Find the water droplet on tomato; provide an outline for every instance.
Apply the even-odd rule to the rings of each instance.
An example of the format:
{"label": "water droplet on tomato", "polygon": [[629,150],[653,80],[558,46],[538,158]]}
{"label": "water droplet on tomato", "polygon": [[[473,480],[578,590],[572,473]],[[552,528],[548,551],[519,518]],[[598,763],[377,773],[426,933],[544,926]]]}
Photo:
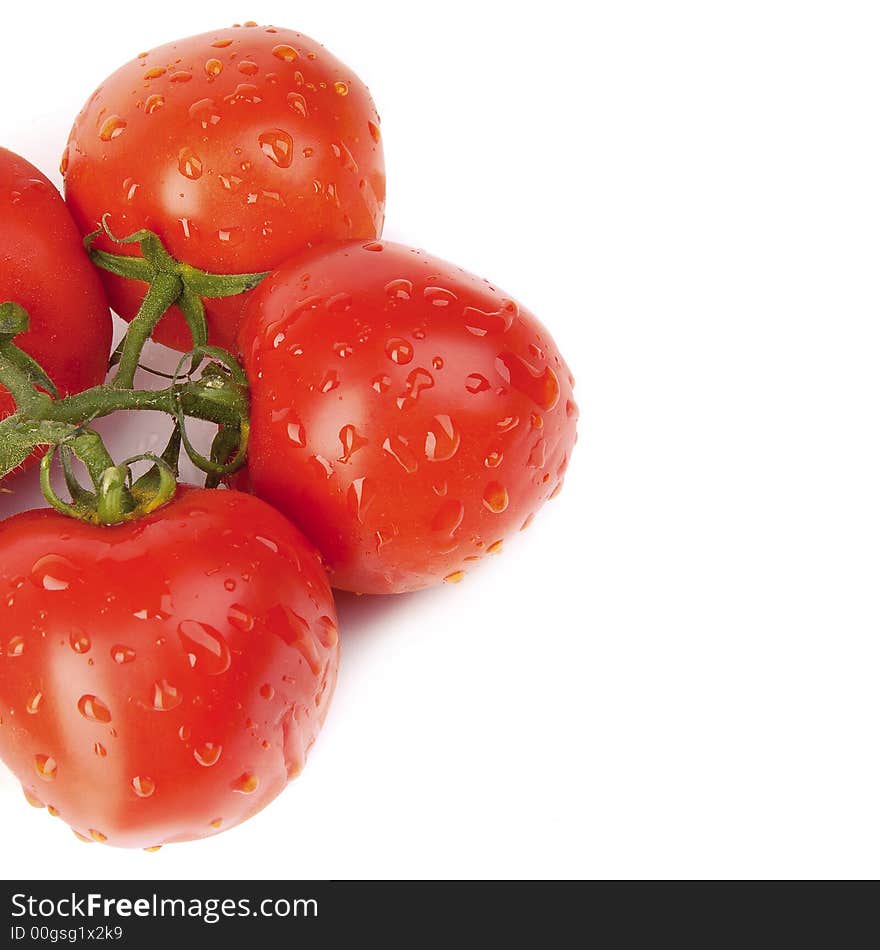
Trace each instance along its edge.
{"label": "water droplet on tomato", "polygon": [[87,653],[91,647],[91,642],[89,636],[84,632],[78,628],[74,627],[69,635],[69,643],[74,652],[81,654]]}
{"label": "water droplet on tomato", "polygon": [[326,615],[322,615],[318,620],[316,624],[316,630],[318,638],[322,645],[328,649],[332,649],[337,645],[339,638],[337,625],[333,619]]}
{"label": "water droplet on tomato", "polygon": [[61,556],[53,554],[47,554],[36,561],[32,567],[31,579],[36,587],[49,591],[62,591],[67,590],[78,575],[78,571],[70,561]]}
{"label": "water droplet on tomato", "polygon": [[234,604],[229,607],[227,614],[227,620],[230,625],[242,632],[246,633],[252,631],[255,625],[255,619],[245,608],[238,604]]}
{"label": "water droplet on tomato", "polygon": [[349,90],[348,85],[342,81],[338,81],[334,83],[334,88],[337,94],[341,96],[346,96]]}
{"label": "water droplet on tomato", "polygon": [[440,356],[436,356],[432,358],[432,366],[435,370],[439,370],[443,368],[444,364],[444,360]]}
{"label": "water droplet on tomato", "polygon": [[190,106],[188,111],[190,118],[199,123],[204,130],[216,125],[221,121],[221,116],[216,105],[212,99],[208,98],[204,98],[194,103]]}
{"label": "water droplet on tomato", "polygon": [[56,778],[58,766],[56,761],[52,756],[41,754],[34,755],[34,764],[35,770],[38,776],[45,781],[51,781]]}
{"label": "water droplet on tomato", "polygon": [[131,648],[127,646],[117,644],[112,647],[110,652],[113,660],[118,664],[125,664],[134,661],[136,657],[135,651]]}
{"label": "water droplet on tomato", "polygon": [[385,347],[386,356],[398,365],[404,365],[410,362],[413,357],[413,346],[403,338],[395,337],[388,340]]}
{"label": "water droplet on tomato", "polygon": [[503,546],[503,539],[494,542],[490,544],[487,548],[487,553],[491,555],[495,555],[501,553]]}
{"label": "water droplet on tomato", "polygon": [[378,126],[374,123],[372,121],[368,121],[368,127],[370,134],[373,139],[377,144],[380,142],[381,136],[380,130]]}
{"label": "water droplet on tomato", "polygon": [[258,104],[263,100],[256,85],[249,83],[241,83],[236,88],[234,92],[224,97],[224,101],[230,104],[248,103],[249,104]]}
{"label": "water droplet on tomato", "polygon": [[96,829],[89,829],[89,835],[92,840],[99,843],[103,843],[107,841],[107,837],[103,833]]}
{"label": "water droplet on tomato", "polygon": [[508,416],[496,423],[497,428],[499,429],[502,434],[510,431],[518,426],[520,421],[518,416]]}
{"label": "water droplet on tomato", "polygon": [[458,299],[454,293],[445,288],[434,286],[429,286],[424,288],[423,295],[425,300],[435,307],[445,307]]}
{"label": "water droplet on tomato", "polygon": [[342,445],[342,453],[338,460],[343,463],[348,463],[352,455],[367,444],[367,440],[358,433],[354,425],[349,424],[342,427],[339,433],[339,438]]}
{"label": "water droplet on tomato", "polygon": [[485,508],[494,513],[501,513],[508,507],[509,501],[507,490],[498,482],[493,481],[487,484],[483,494],[483,503]]}
{"label": "water droplet on tomato", "polygon": [[103,758],[107,756],[107,749],[99,742],[95,742],[93,748],[94,753],[97,757]]}
{"label": "water droplet on tomato", "polygon": [[364,521],[364,514],[375,499],[375,494],[372,488],[372,483],[363,476],[352,481],[347,493],[348,508],[362,525]]}
{"label": "water droplet on tomato", "polygon": [[99,699],[95,695],[87,694],[80,697],[77,707],[81,715],[87,720],[102,723],[107,723],[111,721],[111,714],[109,708]]}
{"label": "water droplet on tomato", "polygon": [[363,249],[373,252],[382,252],[384,249],[384,245],[380,242],[374,241],[362,245]]}
{"label": "water droplet on tomato", "polygon": [[259,779],[252,772],[243,772],[232,784],[233,791],[243,794],[251,794],[256,791],[259,785]]}
{"label": "water droplet on tomato", "polygon": [[43,699],[43,692],[38,691],[32,695],[28,701],[25,707],[27,713],[33,715],[37,714]]}
{"label": "water droplet on tomato", "polygon": [[180,70],[173,73],[169,76],[169,81],[173,83],[188,83],[192,78],[192,74],[188,71],[184,70]]}
{"label": "water droplet on tomato", "polygon": [[205,767],[213,767],[219,760],[222,753],[222,745],[211,742],[204,742],[196,746],[193,750],[193,755],[196,761],[201,765]]}
{"label": "water droplet on tomato", "polygon": [[165,678],[157,681],[153,684],[152,697],[152,707],[158,711],[169,711],[179,706],[182,701],[182,695],[178,688],[169,683]]}
{"label": "water droplet on tomato", "polygon": [[517,355],[509,352],[503,352],[497,357],[495,365],[500,376],[514,388],[525,395],[543,410],[550,411],[558,404],[560,393],[559,382],[553,370],[548,366],[541,370]]}
{"label": "water droplet on tomato", "polygon": [[228,669],[231,663],[231,654],[228,645],[220,632],[209,625],[198,621],[187,620],[180,623],[177,631],[182,646],[189,658],[191,667],[208,675],[220,675]]}
{"label": "water droplet on tomato", "polygon": [[298,447],[304,447],[306,444],[306,437],[304,427],[299,422],[290,422],[287,426],[287,433],[288,437],[293,444]]}
{"label": "water droplet on tomato", "polygon": [[409,474],[414,473],[418,467],[418,461],[415,454],[409,446],[407,439],[401,436],[386,437],[382,445],[383,450],[394,458],[403,469]]}
{"label": "water droplet on tomato", "polygon": [[201,177],[203,170],[203,163],[197,154],[190,147],[184,147],[180,149],[178,156],[178,168],[180,173],[185,177],[191,180],[196,180]]}
{"label": "water droplet on tomato", "polygon": [[393,300],[407,300],[411,299],[413,288],[412,282],[403,278],[390,281],[386,284],[384,289],[387,296]]}
{"label": "water droplet on tomato", "polygon": [[453,457],[459,448],[460,442],[460,435],[450,416],[445,414],[435,415],[430,424],[425,442],[425,456],[430,461],[444,461]]}
{"label": "water droplet on tomato", "polygon": [[432,531],[451,537],[461,524],[464,516],[464,505],[459,500],[449,499],[443,503],[436,513],[431,523]]}
{"label": "water droplet on tomato", "polygon": [[301,93],[295,92],[290,92],[287,97],[287,102],[290,108],[304,118],[308,118],[308,110],[307,101]]}
{"label": "water droplet on tomato", "polygon": [[468,392],[474,394],[490,389],[490,382],[481,374],[475,373],[468,376],[465,385]]}
{"label": "water droplet on tomato", "polygon": [[131,786],[136,795],[141,798],[149,798],[155,793],[156,787],[155,782],[150,778],[146,776],[135,776],[131,781]]}
{"label": "water droplet on tomato", "polygon": [[503,452],[498,448],[492,448],[487,454],[484,459],[484,465],[488,468],[497,468],[503,460]]}
{"label": "water droplet on tomato", "polygon": [[25,645],[24,639],[18,635],[10,639],[7,646],[7,656],[12,657],[17,657],[22,655],[24,651]]}
{"label": "water droplet on tomato", "polygon": [[259,134],[259,141],[260,147],[264,155],[280,168],[287,168],[291,165],[293,153],[293,140],[288,133],[280,129],[272,129]]}
{"label": "water droplet on tomato", "polygon": [[242,74],[251,76],[257,74],[259,70],[258,66],[255,62],[248,60],[241,60],[238,65],[238,69]]}
{"label": "water droplet on tomato", "polygon": [[274,47],[272,51],[273,56],[285,62],[293,62],[298,56],[296,50],[290,46],[285,44],[279,44]]}
{"label": "water droplet on tomato", "polygon": [[391,380],[389,376],[382,374],[373,378],[371,384],[373,389],[379,393],[383,393],[387,391],[391,384]]}
{"label": "water droplet on tomato", "polygon": [[145,80],[149,80],[159,78],[164,75],[168,70],[164,67],[152,67],[144,72],[143,77]]}
{"label": "water droplet on tomato", "polygon": [[273,687],[269,684],[265,682],[260,688],[259,692],[261,697],[266,700],[270,700],[275,696],[275,691]]}
{"label": "water droplet on tomato", "polygon": [[233,40],[231,39],[218,39],[211,43],[211,46],[215,48],[228,48],[232,44]]}
{"label": "water droplet on tomato", "polygon": [[209,58],[205,64],[205,72],[210,77],[216,77],[223,71],[223,64],[218,58]]}
{"label": "water droplet on tomato", "polygon": [[449,574],[444,577],[444,581],[448,583],[460,583],[464,579],[465,575],[465,571],[461,570],[457,570]]}

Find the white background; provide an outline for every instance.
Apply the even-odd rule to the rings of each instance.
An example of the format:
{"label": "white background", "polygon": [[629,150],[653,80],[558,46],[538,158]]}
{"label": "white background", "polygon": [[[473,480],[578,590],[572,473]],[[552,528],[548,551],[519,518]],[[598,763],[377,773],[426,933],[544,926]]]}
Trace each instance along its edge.
{"label": "white background", "polygon": [[[63,825],[26,805],[12,776],[0,770],[0,874],[10,878],[868,876],[880,875],[878,716],[880,497],[877,269],[880,238],[877,7],[848,2],[368,3],[152,3],[143,17],[140,4],[57,4],[38,26],[32,4],[4,8],[0,142],[53,172],[75,113],[104,75],[145,47],[247,18],[298,28],[325,43],[367,80],[382,113],[389,186],[387,237],[411,242],[486,275],[534,310],[550,327],[578,378],[581,436],[564,492],[505,553],[461,585],[405,597],[340,601],[345,651],[335,706],[303,777],[257,819],[212,840],[148,854],[81,845]],[[35,495],[20,491],[1,510],[33,503]]]}

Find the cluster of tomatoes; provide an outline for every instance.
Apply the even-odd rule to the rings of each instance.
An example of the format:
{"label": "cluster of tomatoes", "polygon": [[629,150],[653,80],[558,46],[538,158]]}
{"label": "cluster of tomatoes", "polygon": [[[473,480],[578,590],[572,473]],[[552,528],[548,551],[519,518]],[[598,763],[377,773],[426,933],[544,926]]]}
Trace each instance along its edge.
{"label": "cluster of tomatoes", "polygon": [[[547,331],[530,313],[491,284],[417,249],[382,241],[385,181],[379,116],[363,82],[324,48],[300,33],[251,23],[174,42],[138,56],[103,82],[77,117],[62,159],[65,200],[32,165],[0,150],[0,301],[18,304],[29,316],[28,331],[0,343],[0,377],[11,393],[29,372],[23,350],[55,385],[24,405],[0,386],[0,409],[10,433],[42,431],[53,406],[106,399],[112,309],[138,327],[153,309],[152,338],[186,353],[204,321],[209,355],[243,366],[249,388],[249,413],[234,449],[240,470],[219,490],[180,485],[169,502],[108,525],[81,516],[91,495],[78,490],[79,507],[31,511],[0,522],[0,755],[21,781],[28,801],[59,816],[85,839],[146,848],[215,834],[246,819],[271,801],[300,770],[325,716],[337,673],[339,641],[331,587],[367,595],[411,591],[442,581],[456,583],[482,558],[495,554],[559,489],[577,435],[572,376]],[[107,480],[92,457],[97,492]]]}

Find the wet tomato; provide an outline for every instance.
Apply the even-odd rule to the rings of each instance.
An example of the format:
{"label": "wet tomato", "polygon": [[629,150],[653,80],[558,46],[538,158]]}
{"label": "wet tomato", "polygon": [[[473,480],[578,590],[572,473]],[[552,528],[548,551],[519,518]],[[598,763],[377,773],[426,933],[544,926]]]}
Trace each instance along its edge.
{"label": "wet tomato", "polygon": [[[83,233],[95,230],[106,213],[115,235],[124,236],[144,227],[156,232],[176,259],[213,273],[252,273],[268,271],[295,253],[324,240],[376,237],[382,229],[386,185],[378,115],[362,80],[321,45],[302,34],[284,29],[248,25],[189,37],[142,54],[109,77],[92,96],[75,122],[62,162],[68,202]],[[244,303],[243,295],[206,301],[211,342],[232,348]],[[130,320],[147,289],[143,283],[103,274],[113,308]],[[157,327],[153,337],[179,349],[190,349],[190,335],[176,306]],[[96,246],[118,253],[138,254],[134,246],[119,247],[103,239]]]}
{"label": "wet tomato", "polygon": [[[28,310],[31,328],[14,341],[41,364],[62,395],[80,391],[102,381],[106,373],[111,341],[112,327],[108,305],[101,283],[81,244],[80,235],[59,193],[44,175],[21,157],[0,147],[0,303],[14,302]],[[10,415],[15,405],[7,390],[0,385],[0,417]]]}
{"label": "wet tomato", "polygon": [[0,523],[0,755],[21,781],[30,803],[46,806],[84,838],[114,845],[147,847],[212,835],[244,820],[268,804],[299,771],[324,719],[337,673],[338,641],[333,598],[316,552],[283,516],[256,498],[238,493],[181,488],[173,501],[142,520],[108,528],[73,521],[50,510],[30,511]]}
{"label": "wet tomato", "polygon": [[323,553],[334,586],[367,594],[414,590],[444,579],[457,582],[476,560],[499,551],[504,537],[526,525],[542,503],[559,489],[575,441],[577,410],[572,396],[573,378],[548,333],[533,315],[488,283],[422,252],[387,242],[368,242],[317,249],[284,265],[263,283],[252,298],[239,341],[252,387],[252,433],[248,475],[253,491],[293,518]]}

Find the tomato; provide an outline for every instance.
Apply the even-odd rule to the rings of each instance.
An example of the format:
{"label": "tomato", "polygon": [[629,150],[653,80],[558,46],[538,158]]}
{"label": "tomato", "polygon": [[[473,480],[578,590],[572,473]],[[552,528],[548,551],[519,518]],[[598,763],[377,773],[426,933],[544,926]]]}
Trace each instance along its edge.
{"label": "tomato", "polygon": [[241,822],[268,804],[299,771],[324,719],[337,674],[338,640],[333,599],[317,553],[288,520],[258,499],[236,492],[180,488],[174,500],[145,519],[107,528],[72,520],[50,510],[30,511],[0,523],[0,754],[19,779],[31,804],[44,804],[86,838],[114,845],[147,847],[212,835]]}
{"label": "tomato", "polygon": [[[114,233],[122,237],[145,227],[157,233],[174,258],[213,273],[254,273],[268,271],[298,251],[325,240],[375,237],[381,233],[385,198],[385,177],[378,116],[366,87],[354,73],[318,43],[295,31],[249,25],[190,37],[146,52],[116,71],[94,93],[75,122],[62,163],[68,203],[83,233],[94,231],[107,213]],[[206,301],[211,342],[232,349],[246,295]],[[147,289],[143,283],[102,274],[114,309],[130,320]],[[157,327],[153,338],[182,350],[190,349],[190,335],[176,306]],[[136,247],[116,245],[104,238],[95,246],[118,253],[138,254]]]}
{"label": "tomato", "polygon": [[[104,380],[111,346],[112,326],[108,305],[101,283],[81,244],[80,236],[59,193],[44,175],[22,158],[0,147],[0,303],[15,302],[29,311],[30,329],[14,341],[41,364],[62,395],[80,391]],[[12,413],[15,405],[7,390],[0,384],[0,418]]]}
{"label": "tomato", "polygon": [[575,441],[577,409],[572,396],[573,380],[551,337],[534,316],[487,282],[422,252],[391,243],[369,242],[317,249],[286,264],[263,282],[252,298],[239,342],[251,383],[252,427],[248,474],[253,491],[290,516],[322,551],[334,586],[366,594],[414,590],[444,579],[457,582],[474,561],[499,550],[504,537],[526,525],[543,502],[558,490]]}

